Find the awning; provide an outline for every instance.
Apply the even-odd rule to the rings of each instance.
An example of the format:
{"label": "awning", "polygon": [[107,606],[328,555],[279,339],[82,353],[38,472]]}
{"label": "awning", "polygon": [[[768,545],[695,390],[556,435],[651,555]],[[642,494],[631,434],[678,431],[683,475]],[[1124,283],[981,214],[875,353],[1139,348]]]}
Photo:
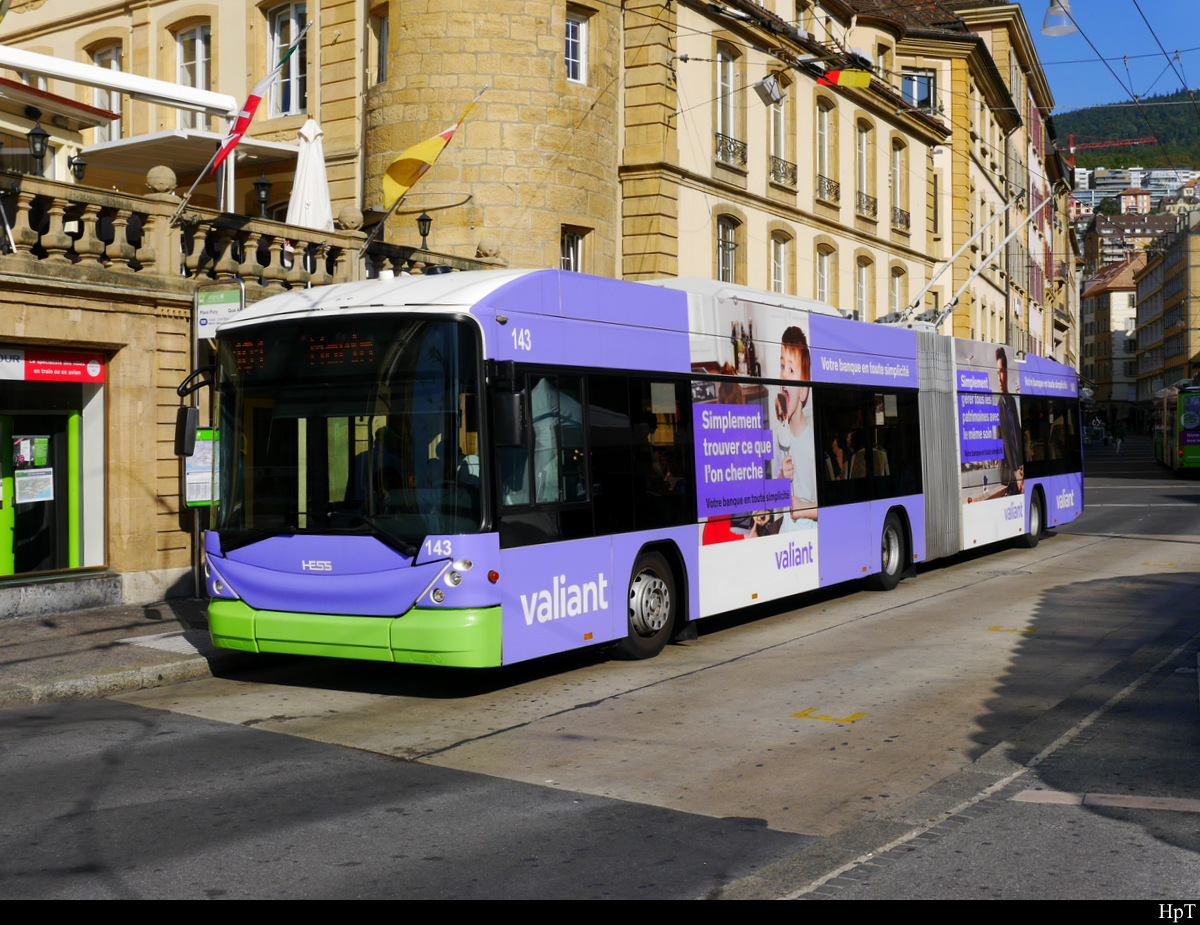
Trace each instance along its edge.
{"label": "awning", "polygon": [[[179,176],[192,174],[204,168],[223,139],[223,134],[201,130],[173,130],[154,133],[90,145],[82,150],[89,168],[144,176],[153,166],[164,165],[170,168]],[[247,136],[239,144],[235,152],[237,164],[258,167],[274,163],[295,162],[299,151],[297,145],[260,140]]]}

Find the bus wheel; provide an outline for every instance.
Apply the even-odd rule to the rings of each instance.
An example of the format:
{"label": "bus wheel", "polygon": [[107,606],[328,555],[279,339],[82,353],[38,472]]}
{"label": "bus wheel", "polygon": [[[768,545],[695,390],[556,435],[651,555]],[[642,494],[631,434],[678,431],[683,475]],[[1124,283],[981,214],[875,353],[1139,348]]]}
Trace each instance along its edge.
{"label": "bus wheel", "polygon": [[1029,513],[1029,528],[1027,533],[1019,537],[1017,541],[1018,545],[1023,548],[1033,548],[1037,546],[1043,529],[1043,519],[1041,501],[1041,495],[1036,492],[1032,495]]}
{"label": "bus wheel", "polygon": [[868,579],[869,586],[875,590],[889,591],[895,588],[898,584],[905,565],[905,544],[904,532],[900,520],[895,513],[889,513],[885,519],[881,536],[881,568],[879,572]]}
{"label": "bus wheel", "polygon": [[662,651],[671,634],[677,605],[673,574],[665,558],[657,552],[647,552],[639,556],[632,570],[628,594],[628,636],[617,643],[616,651],[619,656],[630,659],[652,658]]}

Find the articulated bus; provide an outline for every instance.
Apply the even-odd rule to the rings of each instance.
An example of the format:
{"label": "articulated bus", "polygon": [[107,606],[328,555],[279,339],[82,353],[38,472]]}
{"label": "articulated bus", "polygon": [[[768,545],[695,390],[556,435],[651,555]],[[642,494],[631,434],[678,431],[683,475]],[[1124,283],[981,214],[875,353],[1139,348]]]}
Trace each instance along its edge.
{"label": "articulated bus", "polygon": [[887,590],[925,561],[1005,540],[1033,546],[1045,529],[1082,513],[1081,440],[1076,372],[1043,358],[1017,358],[1009,347],[848,320],[826,304],[700,280],[630,283],[558,271],[493,271],[369,281],[286,293],[248,307],[218,329],[215,415],[219,436],[216,505],[205,543],[210,629],[218,647],[464,667],[496,666],[603,643],[629,658],[650,658],[705,617],[861,578]]}
{"label": "articulated bus", "polygon": [[1190,380],[1183,380],[1173,386],[1162,389],[1155,395],[1154,422],[1154,446],[1156,459],[1174,471],[1200,469],[1200,386],[1193,385]]}

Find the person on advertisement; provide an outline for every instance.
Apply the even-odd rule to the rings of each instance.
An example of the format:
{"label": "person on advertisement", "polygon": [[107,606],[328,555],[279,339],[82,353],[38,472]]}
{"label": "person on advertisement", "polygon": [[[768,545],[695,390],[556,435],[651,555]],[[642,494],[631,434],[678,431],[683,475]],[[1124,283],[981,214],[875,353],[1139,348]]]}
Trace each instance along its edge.
{"label": "person on advertisement", "polygon": [[781,339],[780,362],[780,379],[798,384],[781,386],[775,400],[775,414],[778,425],[776,439],[781,455],[779,473],[781,477],[791,482],[792,509],[784,514],[782,532],[810,528],[817,519],[816,488],[816,465],[814,435],[809,404],[811,389],[806,383],[811,379],[811,358],[806,336],[800,328],[793,325],[785,330]]}
{"label": "person on advertisement", "polygon": [[1014,396],[1008,390],[1008,366],[1005,348],[999,346],[996,351],[999,392],[997,399],[1000,433],[1003,449],[999,467],[999,480],[1001,484],[996,496],[1023,494],[1024,472],[1019,414]]}

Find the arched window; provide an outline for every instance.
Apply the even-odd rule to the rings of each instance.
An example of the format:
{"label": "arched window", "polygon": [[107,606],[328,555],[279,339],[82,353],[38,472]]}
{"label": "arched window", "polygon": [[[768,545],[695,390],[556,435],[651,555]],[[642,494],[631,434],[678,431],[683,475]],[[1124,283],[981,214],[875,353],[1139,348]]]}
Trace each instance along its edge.
{"label": "arched window", "polygon": [[769,135],[769,177],[771,182],[795,189],[797,185],[797,168],[794,162],[794,114],[792,98],[789,92],[789,82],[781,72],[772,75],[778,83],[782,97],[779,101],[768,106]]}
{"label": "arched window", "polygon": [[840,201],[840,189],[837,179],[837,127],[836,110],[832,101],[820,97],[817,102],[815,117],[815,136],[816,198],[830,204],[837,205]]}
{"label": "arched window", "polygon": [[899,312],[906,306],[907,286],[906,274],[903,268],[893,267],[890,274],[889,297],[889,312]]}
{"label": "arched window", "polygon": [[[206,90],[211,88],[210,70],[211,54],[211,31],[209,23],[199,23],[180,30],[175,35],[177,67],[177,82],[182,86]],[[178,114],[178,128],[183,129],[202,129],[207,127],[207,117],[200,113],[180,110]]]}
{"label": "arched window", "polygon": [[715,157],[718,162],[741,168],[746,166],[747,152],[742,124],[743,110],[741,97],[743,81],[738,77],[742,62],[740,57],[731,46],[721,44],[717,46],[715,69],[714,125],[715,129]]}
{"label": "arched window", "polygon": [[817,246],[815,255],[814,296],[817,300],[831,305],[835,297],[836,267],[836,253],[832,247],[826,244],[821,244]]}
{"label": "arched window", "polygon": [[877,216],[878,204],[875,195],[875,174],[874,155],[875,149],[872,124],[865,120],[859,120],[856,124],[855,149],[856,193],[856,214],[873,219]]}
{"label": "arched window", "polygon": [[[93,49],[91,53],[92,62],[95,66],[117,71],[122,71],[122,47],[120,43],[115,43]],[[121,93],[103,88],[96,88],[93,92],[93,104],[98,108],[121,114]],[[110,123],[96,127],[94,137],[96,144],[121,138],[121,120],[118,118]]]}
{"label": "arched window", "polygon": [[[272,85],[270,93],[270,115],[277,116],[305,113],[307,109],[307,35],[285,64],[282,72]],[[274,7],[267,13],[268,25],[268,43],[267,66],[268,73],[274,69],[283,55],[295,40],[307,21],[307,6],[305,2],[291,2]]]}
{"label": "arched window", "polygon": [[784,293],[790,291],[792,241],[791,237],[782,231],[771,232],[770,241],[770,253],[769,284],[771,292]]}
{"label": "arched window", "polygon": [[907,206],[908,202],[907,183],[907,149],[901,140],[893,139],[891,150],[890,176],[892,215],[892,227],[899,230],[909,231],[911,222]]}
{"label": "arched window", "polygon": [[718,282],[739,283],[738,272],[741,223],[732,215],[720,215],[717,219],[716,265]]}
{"label": "arched window", "polygon": [[860,256],[856,259],[855,272],[855,319],[863,321],[872,321],[874,317],[874,268],[871,259],[866,256]]}

